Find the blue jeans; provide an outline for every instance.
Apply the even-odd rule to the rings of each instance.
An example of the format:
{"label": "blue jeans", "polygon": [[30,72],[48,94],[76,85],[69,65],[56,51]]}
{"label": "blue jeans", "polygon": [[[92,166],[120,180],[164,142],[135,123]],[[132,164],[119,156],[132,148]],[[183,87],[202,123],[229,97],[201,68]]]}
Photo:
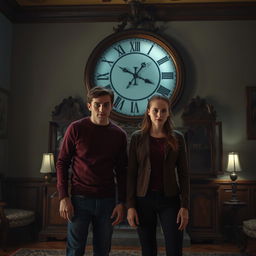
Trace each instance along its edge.
{"label": "blue jeans", "polygon": [[165,240],[166,256],[182,256],[182,250],[183,232],[178,230],[179,224],[176,223],[177,217],[178,212],[180,208],[180,201],[179,197],[166,197],[159,192],[150,192],[144,197],[137,197],[137,209],[139,220],[138,233],[142,249],[142,256],[157,256],[156,228],[157,226],[157,217],[159,217],[160,222],[163,232]]}
{"label": "blue jeans", "polygon": [[115,206],[115,198],[104,198],[100,199],[96,198],[87,198],[83,196],[73,196],[71,200],[74,208],[74,215],[70,223],[68,221],[67,241],[67,245],[66,256],[80,256],[84,255],[87,240],[89,225],[92,224],[93,232],[93,246],[94,256],[108,256],[111,249],[111,241],[113,230],[111,216],[113,210]]}

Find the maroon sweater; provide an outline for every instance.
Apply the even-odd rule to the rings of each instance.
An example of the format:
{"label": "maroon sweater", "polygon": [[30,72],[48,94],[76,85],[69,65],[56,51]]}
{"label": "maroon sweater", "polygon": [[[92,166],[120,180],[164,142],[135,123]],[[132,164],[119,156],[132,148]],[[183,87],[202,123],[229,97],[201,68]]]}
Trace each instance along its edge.
{"label": "maroon sweater", "polygon": [[125,201],[126,178],[127,156],[127,147],[126,134],[122,129],[110,122],[108,126],[103,126],[97,125],[91,122],[90,118],[84,118],[74,122],[68,127],[64,137],[56,166],[57,172],[57,186],[60,199],[68,196],[68,172],[70,165],[72,169],[71,180],[71,195],[85,195],[83,196],[102,198],[111,197],[115,196],[114,171],[117,179],[118,197],[120,201]]}

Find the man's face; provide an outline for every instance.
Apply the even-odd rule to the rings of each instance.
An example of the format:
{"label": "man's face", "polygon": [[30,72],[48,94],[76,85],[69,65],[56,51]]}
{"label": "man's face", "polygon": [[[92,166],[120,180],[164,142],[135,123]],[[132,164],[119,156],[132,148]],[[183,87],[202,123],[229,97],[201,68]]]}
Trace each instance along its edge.
{"label": "man's face", "polygon": [[91,102],[92,103],[88,103],[88,108],[91,112],[91,121],[96,124],[103,125],[107,125],[109,122],[109,117],[113,106],[111,102],[111,99],[109,95],[105,95],[97,98],[93,98]]}

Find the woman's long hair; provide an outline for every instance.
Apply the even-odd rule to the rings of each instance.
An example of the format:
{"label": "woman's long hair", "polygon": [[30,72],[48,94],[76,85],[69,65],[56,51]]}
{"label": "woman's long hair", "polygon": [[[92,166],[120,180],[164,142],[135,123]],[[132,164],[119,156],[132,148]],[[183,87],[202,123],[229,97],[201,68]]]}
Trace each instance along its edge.
{"label": "woman's long hair", "polygon": [[148,110],[150,109],[151,103],[152,102],[155,100],[162,100],[167,103],[169,112],[169,116],[168,116],[166,121],[163,127],[165,135],[166,133],[167,142],[174,151],[177,151],[178,149],[178,142],[173,132],[174,128],[174,124],[172,119],[171,106],[170,102],[168,98],[160,95],[155,95],[151,97],[148,102],[146,111],[145,111],[143,119],[140,127],[143,134],[149,134],[152,124],[151,120],[148,114]]}

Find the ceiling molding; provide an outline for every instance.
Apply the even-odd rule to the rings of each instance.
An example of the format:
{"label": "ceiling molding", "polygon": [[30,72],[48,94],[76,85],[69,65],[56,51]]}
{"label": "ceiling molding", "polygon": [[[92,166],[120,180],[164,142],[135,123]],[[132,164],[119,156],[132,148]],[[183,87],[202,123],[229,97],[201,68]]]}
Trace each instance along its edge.
{"label": "ceiling molding", "polygon": [[15,11],[16,7],[18,7],[17,3],[15,1],[15,3],[11,1],[0,0],[0,10],[8,19],[12,21],[15,15]]}
{"label": "ceiling molding", "polygon": [[71,0],[73,1],[67,0],[14,0],[21,6],[55,6],[80,5],[78,6],[85,5],[101,5],[105,4],[110,5],[115,5],[120,4],[125,5],[129,2],[135,1],[140,2],[146,5],[151,4],[149,5],[156,4],[173,4],[177,3],[181,4],[186,3],[218,3],[233,2],[231,3],[238,2],[256,2],[256,0],[245,0],[247,1],[239,0]]}
{"label": "ceiling molding", "polygon": [[[0,0],[0,8],[5,15],[14,23],[25,23],[58,22],[90,22],[107,21],[116,22],[120,21],[121,17],[128,13],[130,10],[128,5],[97,5],[75,6],[51,6],[29,7],[24,7],[18,6],[15,0],[10,0],[6,1]],[[243,20],[256,19],[256,2],[243,2],[239,3],[218,3],[170,4],[160,4],[150,5],[150,8],[154,9],[156,20],[161,21],[171,21],[178,20],[176,21],[195,20]]]}

